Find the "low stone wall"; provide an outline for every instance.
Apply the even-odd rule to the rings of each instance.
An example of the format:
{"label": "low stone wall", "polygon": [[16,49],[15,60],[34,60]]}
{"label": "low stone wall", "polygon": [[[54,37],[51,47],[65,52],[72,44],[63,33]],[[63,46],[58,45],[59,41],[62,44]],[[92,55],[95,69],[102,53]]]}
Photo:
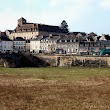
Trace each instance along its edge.
{"label": "low stone wall", "polygon": [[63,57],[60,57],[60,62],[59,60],[60,63],[59,64],[60,68],[62,65],[63,67],[66,66],[82,66],[95,67],[99,67],[103,66],[108,67],[106,66],[110,67],[110,57],[97,57],[83,56],[67,56]]}
{"label": "low stone wall", "polygon": [[95,67],[110,67],[110,57],[105,57],[101,56],[103,57],[95,56],[74,56],[70,55],[72,56],[67,55],[69,56],[55,55],[42,55],[38,54],[40,55],[23,54],[18,54],[20,55],[5,55],[7,56],[1,55],[0,58],[0,67],[45,67],[49,66],[58,67],[67,67],[78,66]]}
{"label": "low stone wall", "polygon": [[110,57],[102,57],[96,56],[98,57],[90,56],[39,56],[38,54],[37,58],[38,57],[43,60],[44,60],[50,64],[50,66],[57,66],[62,67],[66,67],[70,66],[68,67],[75,66],[81,66],[96,67],[103,67],[101,66],[106,67],[110,67]]}

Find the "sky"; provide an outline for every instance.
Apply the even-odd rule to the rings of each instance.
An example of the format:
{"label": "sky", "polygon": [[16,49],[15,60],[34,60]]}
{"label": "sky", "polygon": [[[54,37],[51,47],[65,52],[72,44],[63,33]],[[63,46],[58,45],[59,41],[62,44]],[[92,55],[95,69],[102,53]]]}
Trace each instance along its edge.
{"label": "sky", "polygon": [[69,27],[69,31],[74,32],[78,31],[87,33],[94,32],[97,34],[101,35],[102,34],[110,34],[110,0],[0,0],[0,31],[11,30],[15,29],[17,25],[17,20],[21,17],[25,17],[23,18],[27,19],[27,22],[39,23],[51,25],[57,25],[59,26],[64,19],[67,23]]}

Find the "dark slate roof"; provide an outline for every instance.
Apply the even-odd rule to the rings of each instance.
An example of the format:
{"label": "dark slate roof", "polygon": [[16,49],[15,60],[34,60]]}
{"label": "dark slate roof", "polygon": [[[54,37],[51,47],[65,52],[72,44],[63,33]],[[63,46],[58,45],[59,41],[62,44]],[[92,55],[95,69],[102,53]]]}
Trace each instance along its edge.
{"label": "dark slate roof", "polygon": [[70,35],[76,35],[81,32],[71,32],[67,34]]}
{"label": "dark slate roof", "polygon": [[60,36],[48,36],[48,37],[42,39],[42,40],[46,39],[44,40],[55,41],[56,41],[60,39]]}
{"label": "dark slate roof", "polygon": [[13,40],[16,41],[24,41],[26,40],[21,37],[17,37]]}
{"label": "dark slate roof", "polygon": [[106,40],[110,40],[110,36],[108,35],[104,35],[104,36]]}
{"label": "dark slate roof", "polygon": [[2,36],[0,37],[1,41],[11,41],[8,37],[4,37]]}
{"label": "dark slate roof", "polygon": [[63,33],[64,33],[63,29],[62,29],[58,26],[54,26],[42,24],[38,24],[39,31],[50,32]]}
{"label": "dark slate roof", "polygon": [[81,32],[79,33],[83,35],[81,36],[86,36],[87,34],[85,32]]}
{"label": "dark slate roof", "polygon": [[83,35],[81,36],[86,36],[86,33],[84,32],[71,32],[67,34],[72,35],[76,35],[80,33],[81,34]]}
{"label": "dark slate roof", "polygon": [[56,42],[60,42],[60,40],[74,40],[74,39],[78,40],[78,38],[74,35],[75,36],[66,35],[62,35],[61,38]]}
{"label": "dark slate roof", "polygon": [[102,37],[101,36],[97,36],[97,40],[100,41],[98,40]]}
{"label": "dark slate roof", "polygon": [[0,32],[0,40],[3,41],[11,41],[8,37],[5,32]]}

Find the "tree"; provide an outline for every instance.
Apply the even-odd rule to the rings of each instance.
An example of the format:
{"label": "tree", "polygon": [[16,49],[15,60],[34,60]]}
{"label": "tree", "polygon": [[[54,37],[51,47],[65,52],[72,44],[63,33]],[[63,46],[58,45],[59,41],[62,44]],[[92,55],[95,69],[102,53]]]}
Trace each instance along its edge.
{"label": "tree", "polygon": [[64,20],[63,20],[60,26],[61,29],[66,33],[68,33],[69,32],[68,27],[68,25],[66,21]]}

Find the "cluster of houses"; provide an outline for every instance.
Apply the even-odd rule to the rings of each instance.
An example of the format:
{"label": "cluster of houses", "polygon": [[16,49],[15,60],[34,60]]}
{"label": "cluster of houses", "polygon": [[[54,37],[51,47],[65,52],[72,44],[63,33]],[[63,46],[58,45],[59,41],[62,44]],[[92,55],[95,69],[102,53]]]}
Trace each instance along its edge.
{"label": "cluster of houses", "polygon": [[92,32],[88,34],[84,32],[68,32],[64,29],[60,28],[60,26],[54,26],[42,24],[34,23],[28,23],[25,18],[21,18],[18,20],[18,24],[17,27],[13,30],[7,30],[4,32],[0,32],[0,51],[1,53],[12,52],[21,52],[40,53],[50,53],[69,54],[80,54],[84,53],[91,54],[97,53],[102,49],[106,48],[110,48],[110,36],[108,35],[102,34],[104,35],[99,36]]}

